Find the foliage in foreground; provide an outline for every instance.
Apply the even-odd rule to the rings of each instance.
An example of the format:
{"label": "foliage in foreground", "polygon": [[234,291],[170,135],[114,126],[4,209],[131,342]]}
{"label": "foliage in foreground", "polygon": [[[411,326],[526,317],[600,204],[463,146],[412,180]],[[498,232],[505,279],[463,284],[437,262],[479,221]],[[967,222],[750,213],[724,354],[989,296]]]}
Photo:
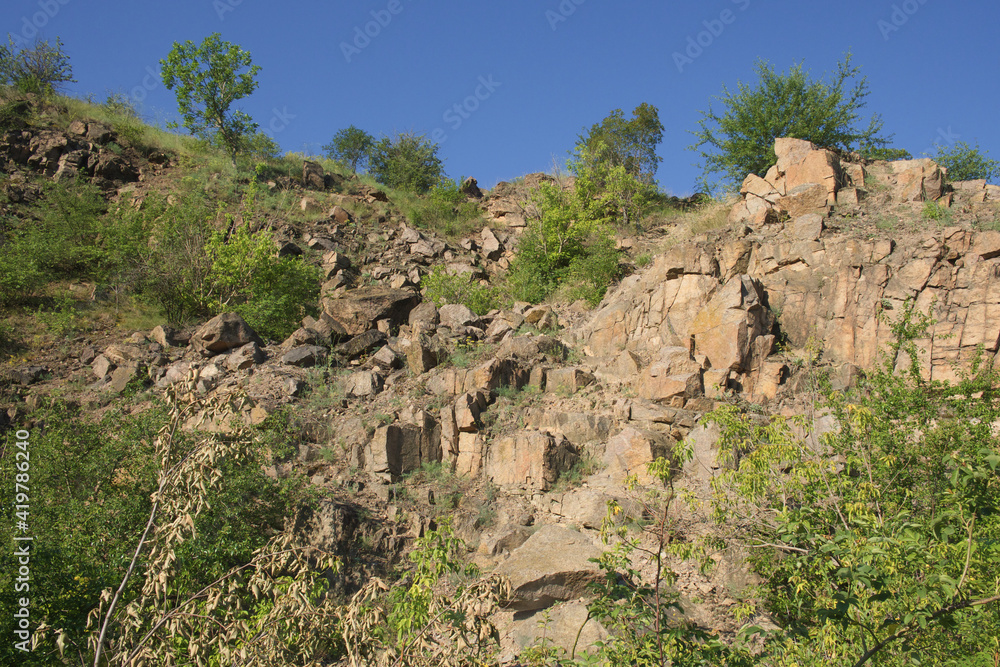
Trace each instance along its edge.
{"label": "foliage in foreground", "polygon": [[751,563],[764,580],[759,590],[766,609],[783,629],[769,636],[770,665],[797,665],[992,665],[1000,656],[1000,575],[1000,452],[992,426],[1000,417],[1000,376],[986,361],[976,360],[969,375],[957,386],[922,380],[914,341],[928,324],[907,304],[894,330],[896,336],[883,366],[871,372],[857,396],[831,395],[829,405],[841,428],[816,438],[809,422],[775,417],[762,421],[730,409],[719,410],[710,418],[722,427],[721,450],[728,467],[715,483],[717,516],[731,543],[743,545],[751,554]]}
{"label": "foliage in foreground", "polygon": [[866,77],[858,78],[861,69],[852,65],[849,53],[828,82],[811,79],[800,63],[784,74],[776,73],[772,65],[760,59],[756,68],[758,80],[755,86],[738,81],[735,93],[724,87],[721,95],[716,98],[723,105],[723,111],[703,110],[698,130],[692,132],[698,140],[690,147],[702,158],[703,173],[700,182],[706,192],[715,192],[721,187],[736,189],[748,174],[763,176],[776,161],[774,140],[781,137],[792,137],[811,141],[819,146],[867,152],[886,147],[891,138],[880,135],[884,121],[875,113],[865,127],[858,125],[869,91]]}

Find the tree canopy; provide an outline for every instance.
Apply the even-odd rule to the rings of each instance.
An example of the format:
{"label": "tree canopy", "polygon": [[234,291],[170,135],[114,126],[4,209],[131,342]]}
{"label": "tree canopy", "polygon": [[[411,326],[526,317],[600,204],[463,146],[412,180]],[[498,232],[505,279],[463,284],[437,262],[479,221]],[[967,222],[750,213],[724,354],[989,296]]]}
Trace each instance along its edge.
{"label": "tree canopy", "polygon": [[692,132],[698,140],[688,148],[697,152],[703,158],[701,184],[706,191],[716,191],[721,186],[736,187],[750,173],[762,176],[777,160],[773,147],[776,138],[787,137],[809,140],[820,146],[864,153],[886,148],[892,136],[882,136],[883,119],[876,113],[864,124],[861,117],[869,92],[867,77],[860,77],[860,68],[851,64],[852,57],[849,52],[828,81],[812,79],[801,63],[780,75],[766,60],[759,60],[756,67],[758,81],[754,85],[738,82],[736,92],[723,87],[722,94],[716,97],[725,109],[719,114],[710,107],[701,113],[698,130]]}
{"label": "tree canopy", "polygon": [[175,42],[166,59],[161,61],[163,82],[169,90],[176,90],[179,111],[183,119],[183,125],[194,135],[207,140],[216,140],[229,151],[233,163],[244,144],[243,137],[256,133],[258,126],[245,112],[231,109],[233,103],[252,94],[258,85],[255,78],[261,67],[252,64],[251,55],[238,46],[222,40],[219,33],[212,33],[199,46],[189,40],[182,43]]}

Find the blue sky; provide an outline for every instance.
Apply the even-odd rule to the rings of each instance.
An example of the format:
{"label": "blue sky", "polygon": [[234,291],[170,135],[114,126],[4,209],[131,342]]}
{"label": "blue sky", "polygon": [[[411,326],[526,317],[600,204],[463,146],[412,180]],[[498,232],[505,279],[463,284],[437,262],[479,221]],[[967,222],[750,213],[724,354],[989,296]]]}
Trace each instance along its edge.
{"label": "blue sky", "polygon": [[994,0],[840,0],[720,0],[681,2],[642,0],[510,0],[487,2],[448,0],[355,0],[351,2],[231,0],[91,0],[5,0],[0,10],[3,25],[16,39],[61,37],[78,81],[67,92],[103,101],[110,90],[131,96],[148,119],[159,123],[176,117],[176,101],[154,74],[175,41],[200,41],[213,31],[248,50],[261,68],[258,91],[240,105],[286,150],[317,154],[337,130],[353,124],[377,135],[410,130],[437,137],[449,176],[475,176],[483,187],[562,163],[582,131],[619,107],[627,113],[644,101],[657,106],[665,128],[658,179],[664,191],[689,195],[700,172],[690,145],[700,114],[726,86],[755,81],[754,62],[763,57],[782,72],[800,61],[817,78],[833,70],[849,48],[870,84],[867,113],[880,112],[895,145],[918,155],[939,143],[975,141],[994,158],[1000,158],[1000,128],[997,123],[1000,5]]}

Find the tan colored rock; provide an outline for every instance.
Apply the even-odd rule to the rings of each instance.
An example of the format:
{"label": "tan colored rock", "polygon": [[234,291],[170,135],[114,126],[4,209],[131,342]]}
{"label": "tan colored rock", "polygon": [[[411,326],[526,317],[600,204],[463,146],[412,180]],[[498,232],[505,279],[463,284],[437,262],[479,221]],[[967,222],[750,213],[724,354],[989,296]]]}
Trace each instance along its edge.
{"label": "tan colored rock", "polygon": [[261,346],[265,344],[240,316],[235,313],[223,313],[213,318],[196,330],[191,339],[191,344],[193,348],[204,356],[211,356],[217,354],[255,342]]}
{"label": "tan colored rock", "polygon": [[607,467],[606,472],[614,482],[622,482],[629,475],[636,475],[641,484],[650,484],[652,479],[647,470],[647,464],[659,457],[668,458],[671,454],[674,440],[665,434],[628,426],[608,441],[604,456],[604,462]]}
{"label": "tan colored rock", "polygon": [[757,336],[769,332],[773,324],[773,316],[763,305],[761,285],[748,276],[742,276],[728,281],[694,318],[689,327],[689,334],[694,337],[695,351],[706,355],[712,368],[738,370],[742,369],[752,342]]}
{"label": "tan colored rock", "polygon": [[485,466],[485,475],[499,486],[510,486],[544,491],[550,488],[556,481],[561,473],[569,470],[579,459],[578,451],[563,437],[557,438],[551,434],[532,430],[525,430],[498,438],[491,443]]}
{"label": "tan colored rock", "polygon": [[483,453],[483,440],[479,433],[460,432],[458,438],[458,452],[455,464],[455,473],[460,476],[471,478],[477,476],[481,468]]}
{"label": "tan colored rock", "polygon": [[575,367],[562,368],[552,369],[547,372],[545,378],[545,391],[552,393],[568,394],[572,394],[587,386],[595,381],[594,375],[585,370]]}
{"label": "tan colored rock", "polygon": [[824,215],[828,212],[829,196],[829,191],[826,185],[815,183],[808,183],[789,188],[787,194],[778,200],[777,206],[793,218],[810,213],[820,213]]}
{"label": "tan colored rock", "polygon": [[602,552],[591,540],[580,533],[563,527],[548,525],[542,527],[517,549],[495,571],[511,580],[512,592],[508,608],[517,611],[544,609],[561,600],[574,600],[586,594],[588,585],[599,580],[602,575],[596,564],[590,559],[597,559]]}

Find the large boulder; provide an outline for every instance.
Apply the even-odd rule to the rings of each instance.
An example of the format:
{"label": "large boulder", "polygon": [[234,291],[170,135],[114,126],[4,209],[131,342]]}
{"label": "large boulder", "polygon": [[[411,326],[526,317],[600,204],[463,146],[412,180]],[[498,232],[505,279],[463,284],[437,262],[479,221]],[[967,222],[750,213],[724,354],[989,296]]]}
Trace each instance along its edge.
{"label": "large boulder", "polygon": [[546,490],[556,482],[560,474],[569,470],[579,459],[579,455],[574,447],[563,437],[558,438],[548,433],[530,430],[525,430],[497,439],[491,444],[486,461],[486,476],[499,486],[512,486],[538,490]]}
{"label": "large boulder", "polygon": [[774,323],[773,314],[764,306],[763,289],[759,282],[746,275],[731,278],[697,314],[689,327],[689,335],[693,338],[694,352],[705,355],[713,368],[718,369],[743,370],[753,342],[758,336],[770,333]]}
{"label": "large boulder", "polygon": [[419,295],[414,291],[402,289],[395,289],[379,286],[369,286],[347,291],[338,296],[322,298],[322,306],[327,316],[341,326],[350,335],[357,335],[377,328],[377,322],[384,320],[391,326],[398,326],[407,322],[410,312],[420,301]]}
{"label": "large boulder", "polygon": [[574,600],[587,594],[588,585],[601,579],[602,575],[596,563],[590,561],[601,556],[601,550],[585,535],[562,526],[546,525],[538,530],[505,561],[497,567],[496,573],[507,577],[511,583],[512,591],[508,607],[515,611],[527,611],[548,608],[557,601]]}
{"label": "large boulder", "polygon": [[263,347],[264,343],[252,328],[237,313],[223,313],[213,318],[196,330],[191,339],[191,347],[205,356],[213,356],[254,342]]}

